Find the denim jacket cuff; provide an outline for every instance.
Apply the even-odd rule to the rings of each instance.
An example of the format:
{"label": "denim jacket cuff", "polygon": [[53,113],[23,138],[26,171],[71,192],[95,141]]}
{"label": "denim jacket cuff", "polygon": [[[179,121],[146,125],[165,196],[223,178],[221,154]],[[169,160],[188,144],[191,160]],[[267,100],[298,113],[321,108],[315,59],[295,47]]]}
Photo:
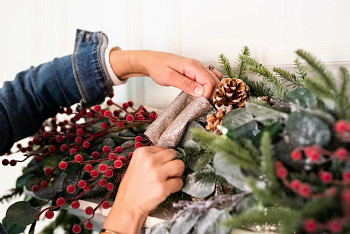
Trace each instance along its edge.
{"label": "denim jacket cuff", "polygon": [[108,43],[108,38],[103,32],[90,32],[78,29],[77,31],[74,51],[72,55],[72,62],[74,74],[79,91],[82,97],[82,104],[85,106],[90,106],[96,104],[101,103],[107,95],[113,92],[112,81],[107,73],[108,73],[105,69],[105,53]]}

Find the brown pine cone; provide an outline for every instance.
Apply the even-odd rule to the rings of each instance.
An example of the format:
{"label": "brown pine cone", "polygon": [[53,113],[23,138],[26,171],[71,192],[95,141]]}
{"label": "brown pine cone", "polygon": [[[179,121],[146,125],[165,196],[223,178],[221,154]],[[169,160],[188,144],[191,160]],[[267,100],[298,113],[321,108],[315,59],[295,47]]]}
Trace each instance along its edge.
{"label": "brown pine cone", "polygon": [[220,108],[219,108],[217,112],[213,114],[209,114],[207,117],[207,121],[206,130],[218,133],[218,134],[222,133],[217,128],[218,125],[221,125],[222,119],[224,115],[224,114]]}
{"label": "brown pine cone", "polygon": [[222,81],[221,82],[216,89],[216,93],[214,94],[213,101],[213,102],[218,110],[219,107],[222,111],[227,112],[233,109],[236,109],[245,106],[245,102],[249,99],[250,91],[249,87],[245,84],[245,82],[239,79],[233,78],[227,78]]}

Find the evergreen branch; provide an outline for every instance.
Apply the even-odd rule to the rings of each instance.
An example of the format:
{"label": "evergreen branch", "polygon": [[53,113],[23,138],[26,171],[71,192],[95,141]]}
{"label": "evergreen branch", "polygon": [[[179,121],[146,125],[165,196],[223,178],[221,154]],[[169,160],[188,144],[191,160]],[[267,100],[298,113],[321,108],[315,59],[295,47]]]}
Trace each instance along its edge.
{"label": "evergreen branch", "polygon": [[273,95],[273,90],[270,85],[267,84],[263,82],[254,81],[252,80],[246,79],[245,82],[249,87],[251,91],[253,97],[254,96],[260,97],[262,96],[266,96],[269,98],[271,98]]}
{"label": "evergreen branch", "polygon": [[22,194],[23,190],[24,189],[20,189],[14,188],[10,190],[10,193],[5,195],[0,198],[0,203],[7,202],[11,199],[13,199],[13,197],[18,196],[20,196]]}
{"label": "evergreen branch", "polygon": [[338,117],[342,119],[349,119],[350,117],[350,101],[347,92],[348,85],[350,78],[349,74],[347,69],[343,67],[340,67],[341,77],[341,82],[339,94],[337,98],[337,109]]}
{"label": "evergreen branch", "polygon": [[263,173],[266,177],[269,182],[270,182],[272,186],[275,186],[277,182],[276,181],[275,175],[273,167],[273,152],[271,144],[271,140],[268,132],[264,132],[261,139],[260,146],[260,150],[262,154],[262,159],[261,168]]}
{"label": "evergreen branch", "polygon": [[296,68],[296,73],[301,77],[298,79],[304,80],[306,78],[307,74],[303,66],[297,57],[294,61],[294,64]]}
{"label": "evergreen branch", "polygon": [[246,63],[242,58],[242,56],[250,56],[250,52],[248,47],[246,46],[244,46],[241,51],[241,53],[236,64],[235,71],[234,73],[236,78],[240,79],[244,81],[248,80],[247,79],[245,72],[247,68],[247,64]]}
{"label": "evergreen branch", "polygon": [[230,78],[234,78],[231,68],[230,62],[229,61],[227,57],[226,57],[222,54],[220,54],[219,57],[219,61],[221,65],[220,67],[223,69],[223,73],[225,73],[222,75],[226,76]]}
{"label": "evergreen branch", "polygon": [[287,89],[280,83],[275,75],[265,67],[252,58],[241,54],[241,58],[247,62],[249,66],[249,70],[255,74],[261,77],[267,82],[271,84],[273,88],[274,97],[279,99],[283,99],[283,98],[287,92]]}
{"label": "evergreen branch", "polygon": [[304,82],[307,89],[308,89],[318,97],[318,98],[323,99],[329,99],[334,100],[334,96],[332,91],[327,87],[322,84],[319,83],[308,78],[306,78]]}
{"label": "evergreen branch", "polygon": [[310,66],[316,72],[320,75],[320,77],[330,90],[336,90],[336,86],[334,77],[332,73],[326,69],[326,67],[312,55],[309,53],[301,49],[300,49],[295,52],[299,55],[297,56],[299,56],[305,60]]}
{"label": "evergreen branch", "polygon": [[285,83],[289,83],[288,86],[292,86],[293,88],[302,87],[303,85],[303,83],[297,78],[295,74],[281,68],[274,67],[273,70],[274,72],[278,74],[281,80]]}

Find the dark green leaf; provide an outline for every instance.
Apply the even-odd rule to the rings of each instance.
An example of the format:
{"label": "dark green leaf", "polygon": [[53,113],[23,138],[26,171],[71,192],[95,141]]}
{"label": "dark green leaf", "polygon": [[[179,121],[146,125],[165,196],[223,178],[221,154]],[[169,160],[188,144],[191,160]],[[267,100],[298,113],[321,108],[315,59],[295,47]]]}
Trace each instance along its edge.
{"label": "dark green leaf", "polygon": [[318,103],[316,96],[307,89],[305,88],[298,88],[290,92],[285,96],[284,101],[290,102],[289,101],[299,104],[303,107],[312,108],[316,108]]}
{"label": "dark green leaf", "polygon": [[6,218],[10,221],[18,225],[22,226],[26,226],[32,223],[36,220],[34,216],[38,213],[38,209],[35,208],[30,205],[29,202],[24,201],[20,201],[11,205],[7,210],[6,214]]}
{"label": "dark green leaf", "polygon": [[229,112],[229,113],[225,115],[222,122],[222,126],[226,128],[230,131],[232,131],[243,125],[248,123],[253,120],[253,117],[250,112],[248,112],[246,108],[240,108],[242,109],[237,109]]}
{"label": "dark green leaf", "polygon": [[20,226],[12,222],[7,218],[5,217],[2,222],[4,228],[7,232],[9,234],[16,234],[24,232],[25,228],[26,227]]}
{"label": "dark green leaf", "polygon": [[195,181],[195,176],[196,172],[188,175],[187,176],[186,181],[184,187],[183,185],[182,191],[192,196],[199,198],[204,198],[208,196],[214,191],[215,187],[215,183],[201,183],[201,181]]}
{"label": "dark green leaf", "polygon": [[262,131],[258,133],[254,139],[253,140],[254,145],[258,146],[260,145],[260,141],[262,136],[265,132],[268,132],[270,137],[271,138],[272,138],[280,131],[282,127],[280,122],[276,122],[262,129]]}
{"label": "dark green leaf", "polygon": [[24,174],[17,178],[16,183],[16,188],[18,189],[22,189],[26,184],[26,180],[34,175],[30,173],[25,173],[27,174]]}
{"label": "dark green leaf", "polygon": [[247,111],[254,115],[254,119],[259,122],[260,122],[265,125],[268,124],[270,124],[277,121],[282,117],[285,119],[289,118],[288,117],[288,115],[284,113],[265,106],[254,103],[247,103],[246,106]]}

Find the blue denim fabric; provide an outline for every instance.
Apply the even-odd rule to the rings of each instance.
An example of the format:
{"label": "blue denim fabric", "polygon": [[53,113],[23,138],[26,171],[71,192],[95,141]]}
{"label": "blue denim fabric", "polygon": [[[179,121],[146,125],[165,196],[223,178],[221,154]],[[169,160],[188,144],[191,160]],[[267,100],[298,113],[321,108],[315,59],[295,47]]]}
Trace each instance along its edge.
{"label": "blue denim fabric", "polygon": [[37,67],[30,67],[28,70],[18,73],[13,81],[9,82],[5,82],[3,86],[0,90],[0,155],[4,154],[10,149],[14,142],[31,135],[35,133],[41,125],[43,121],[57,113],[60,106],[67,107],[79,102],[86,106],[93,105],[102,102],[107,95],[112,91],[112,82],[106,71],[103,69],[105,61],[103,56],[108,42],[107,37],[101,32],[90,32],[81,30],[77,30],[74,52],[70,55],[60,58],[56,58],[52,61],[41,65]]}

